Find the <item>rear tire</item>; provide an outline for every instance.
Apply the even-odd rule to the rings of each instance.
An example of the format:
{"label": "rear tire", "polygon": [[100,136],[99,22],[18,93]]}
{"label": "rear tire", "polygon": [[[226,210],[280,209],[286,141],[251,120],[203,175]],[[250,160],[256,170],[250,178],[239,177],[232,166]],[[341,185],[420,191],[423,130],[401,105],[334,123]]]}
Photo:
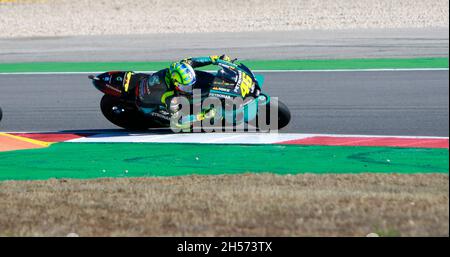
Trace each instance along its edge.
{"label": "rear tire", "polygon": [[[129,106],[118,98],[113,96],[108,95],[104,95],[101,100],[100,105],[101,110],[106,119],[117,126],[129,130],[147,130],[149,126],[148,122],[137,109],[133,108]],[[114,113],[113,108],[115,106],[126,110],[122,113]]]}

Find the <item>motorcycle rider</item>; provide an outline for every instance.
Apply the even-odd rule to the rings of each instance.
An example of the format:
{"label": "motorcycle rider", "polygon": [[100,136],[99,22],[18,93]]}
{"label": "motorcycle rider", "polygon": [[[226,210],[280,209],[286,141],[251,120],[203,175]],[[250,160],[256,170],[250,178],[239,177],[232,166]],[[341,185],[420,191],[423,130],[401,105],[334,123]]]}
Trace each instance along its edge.
{"label": "motorcycle rider", "polygon": [[[217,60],[231,61],[230,57],[224,54],[220,56],[216,55],[205,57],[188,58],[171,64],[168,68],[156,72],[149,76],[144,77],[137,87],[136,92],[137,99],[136,104],[139,110],[145,114],[159,118],[169,120],[172,114],[177,109],[172,109],[173,105],[172,99],[177,96],[185,96],[191,99],[194,87],[201,89],[209,87],[214,79],[214,75],[204,72],[198,72],[193,69],[212,64],[217,66]],[[205,115],[205,112],[198,115]]]}

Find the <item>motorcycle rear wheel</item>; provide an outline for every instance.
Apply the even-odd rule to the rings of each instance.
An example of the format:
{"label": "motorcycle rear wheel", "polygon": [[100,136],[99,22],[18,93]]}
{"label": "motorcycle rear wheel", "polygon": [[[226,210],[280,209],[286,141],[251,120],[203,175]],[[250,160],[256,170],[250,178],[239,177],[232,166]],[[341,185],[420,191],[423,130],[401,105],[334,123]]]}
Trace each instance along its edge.
{"label": "motorcycle rear wheel", "polygon": [[[102,112],[106,119],[117,126],[128,130],[139,131],[146,130],[151,127],[157,127],[157,125],[147,119],[135,108],[131,107],[116,97],[105,94],[102,98],[100,102],[100,107]],[[114,107],[125,110],[123,113],[115,113],[113,109]]]}

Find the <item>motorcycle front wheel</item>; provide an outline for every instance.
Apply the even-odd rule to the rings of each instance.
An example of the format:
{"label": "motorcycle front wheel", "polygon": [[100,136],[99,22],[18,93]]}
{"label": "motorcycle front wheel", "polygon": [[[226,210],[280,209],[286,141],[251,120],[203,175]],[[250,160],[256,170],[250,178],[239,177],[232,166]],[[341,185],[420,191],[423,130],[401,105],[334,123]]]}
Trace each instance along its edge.
{"label": "motorcycle front wheel", "polygon": [[[270,124],[270,109],[278,109],[278,124],[277,129],[279,130],[287,126],[289,123],[291,119],[291,114],[289,109],[286,104],[280,101],[274,102],[270,101],[266,106],[266,124]],[[258,118],[258,114],[256,118],[257,120]],[[272,129],[273,129],[271,125],[269,125]],[[259,124],[257,127],[260,128]]]}

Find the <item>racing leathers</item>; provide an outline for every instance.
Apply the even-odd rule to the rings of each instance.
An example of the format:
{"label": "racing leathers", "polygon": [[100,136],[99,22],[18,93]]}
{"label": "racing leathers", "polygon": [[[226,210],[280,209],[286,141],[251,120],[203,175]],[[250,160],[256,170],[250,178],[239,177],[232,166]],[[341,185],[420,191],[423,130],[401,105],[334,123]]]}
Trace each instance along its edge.
{"label": "racing leathers", "polygon": [[[173,114],[177,110],[172,99],[178,96],[184,96],[189,99],[192,99],[192,94],[189,92],[184,92],[177,88],[175,86],[168,75],[168,68],[167,68],[149,75],[143,73],[136,89],[136,104],[138,108],[144,115],[151,116],[162,122],[168,122]],[[211,64],[215,64],[218,59],[229,61],[231,59],[227,56],[224,55],[220,56],[214,56],[190,58],[184,59],[180,61],[189,64],[193,69]],[[206,88],[210,88],[215,76],[203,71],[195,70],[196,81],[193,87],[195,89],[199,89],[203,92],[207,92]],[[197,115],[205,115],[205,113],[201,113]]]}

